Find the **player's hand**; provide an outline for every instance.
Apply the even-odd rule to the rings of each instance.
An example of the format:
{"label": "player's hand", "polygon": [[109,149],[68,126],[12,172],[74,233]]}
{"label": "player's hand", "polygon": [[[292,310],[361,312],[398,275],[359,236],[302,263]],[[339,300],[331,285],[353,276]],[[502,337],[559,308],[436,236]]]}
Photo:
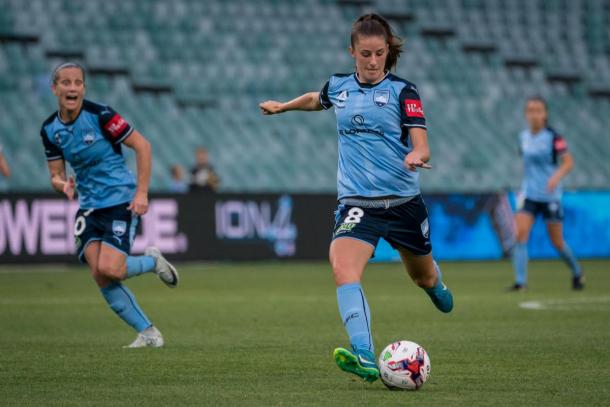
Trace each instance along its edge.
{"label": "player's hand", "polygon": [[547,184],[547,191],[549,192],[553,192],[557,187],[560,181],[560,177],[554,175],[552,176],[551,176]]}
{"label": "player's hand", "polygon": [[417,168],[432,169],[431,165],[428,164],[422,160],[420,154],[414,151],[413,151],[405,156],[404,164],[407,169],[411,171],[416,171]]}
{"label": "player's hand", "polygon": [[130,204],[127,209],[130,210],[137,215],[141,216],[147,213],[148,209],[148,197],[146,193],[136,192],[134,198]]}
{"label": "player's hand", "polygon": [[283,112],[282,107],[282,103],[277,101],[271,100],[263,102],[259,104],[259,106],[264,115],[270,115],[274,114],[281,113]]}
{"label": "player's hand", "polygon": [[74,179],[71,175],[66,182],[64,184],[63,188],[63,192],[67,197],[70,201],[74,199],[75,191],[75,181]]}

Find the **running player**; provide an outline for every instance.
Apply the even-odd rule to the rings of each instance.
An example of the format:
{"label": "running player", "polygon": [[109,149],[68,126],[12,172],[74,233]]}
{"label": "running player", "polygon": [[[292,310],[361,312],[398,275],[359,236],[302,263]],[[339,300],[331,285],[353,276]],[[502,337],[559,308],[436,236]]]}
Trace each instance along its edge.
{"label": "running player", "polygon": [[528,257],[527,244],[530,232],[537,215],[541,215],[545,222],[551,242],[572,272],[572,288],[577,291],[584,288],[583,275],[580,267],[570,248],[563,238],[563,212],[561,204],[562,189],[561,180],[573,167],[573,159],[565,139],[547,125],[548,113],[546,103],[541,97],[534,97],[527,100],[524,113],[530,129],[523,130],[519,136],[520,148],[524,163],[524,176],[517,204],[517,212],[515,219],[517,230],[517,240],[512,253],[515,281],[509,290],[516,291],[526,290],[527,284],[527,267]]}
{"label": "running player", "polygon": [[[79,64],[65,62],[54,70],[52,78],[52,89],[57,98],[59,107],[42,125],[41,135],[48,163],[53,188],[72,200],[78,190],[80,208],[76,215],[74,231],[78,256],[81,261],[88,264],[93,278],[97,283],[104,298],[115,313],[138,332],[137,338],[127,347],[161,347],[164,343],[162,335],[140,308],[130,290],[120,281],[148,272],[155,272],[168,287],[175,287],[178,282],[178,272],[155,247],[148,247],[144,256],[129,256],[139,218],[148,211],[148,189],[151,166],[151,150],[149,142],[117,113],[112,108],[85,100],[85,71]],[[123,158],[121,143],[135,151],[137,164],[137,185]],[[65,161],[69,162],[76,175],[76,180],[72,177],[66,178]]]}
{"label": "running player", "polygon": [[392,31],[388,23],[380,15],[368,14],[359,18],[352,27],[350,52],[355,61],[356,69],[354,73],[333,75],[320,92],[307,93],[289,102],[266,101],[260,104],[263,113],[269,115],[294,110],[313,111],[334,108],[337,119],[339,150],[338,177],[338,207],[329,257],[337,289],[339,312],[350,339],[352,349],[338,348],[334,350],[334,359],[342,370],[355,374],[371,382],[379,377],[371,331],[370,309],[360,283],[366,264],[373,254],[379,240],[382,236],[399,252],[409,274],[415,283],[428,294],[437,308],[443,312],[450,312],[453,307],[452,294],[442,282],[440,270],[432,257],[427,209],[420,194],[417,168],[428,168],[429,152],[425,119],[419,93],[415,85],[390,73],[395,66],[401,50],[402,42]]}

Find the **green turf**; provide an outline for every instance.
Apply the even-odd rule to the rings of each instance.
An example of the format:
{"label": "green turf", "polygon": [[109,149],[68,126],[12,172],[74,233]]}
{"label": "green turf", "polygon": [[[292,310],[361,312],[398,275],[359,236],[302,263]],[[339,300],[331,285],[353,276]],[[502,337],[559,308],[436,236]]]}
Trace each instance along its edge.
{"label": "green turf", "polygon": [[[424,293],[409,281],[399,265],[371,265],[363,282],[372,310],[372,321],[377,350],[395,339],[410,339],[423,345],[431,356],[432,376],[419,392],[391,392],[378,381],[369,385],[340,371],[331,357],[334,347],[348,345],[338,314],[331,274],[326,263],[273,263],[181,266],[181,287],[169,290],[151,274],[127,282],[147,313],[165,335],[167,346],[163,349],[121,349],[136,336],[106,306],[84,267],[53,266],[18,268],[0,265],[0,405],[73,406],[104,405],[121,406],[184,405],[429,405],[433,406],[510,405],[610,405],[610,261],[585,262],[588,283],[585,292],[571,292],[568,270],[559,262],[533,262],[529,293],[504,293],[511,280],[509,263],[442,263],[445,280],[455,294],[455,311],[447,316],[437,311]],[[520,309],[519,302],[549,300],[540,310]]]}

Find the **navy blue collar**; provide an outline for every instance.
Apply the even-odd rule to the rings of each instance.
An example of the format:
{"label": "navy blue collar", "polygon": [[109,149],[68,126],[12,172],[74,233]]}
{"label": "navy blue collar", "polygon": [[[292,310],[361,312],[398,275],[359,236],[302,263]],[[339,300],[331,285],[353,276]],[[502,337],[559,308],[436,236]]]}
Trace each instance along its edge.
{"label": "navy blue collar", "polygon": [[358,85],[363,88],[373,88],[377,86],[386,80],[390,74],[390,72],[386,70],[384,77],[378,82],[374,84],[360,82],[358,78],[357,72],[354,72],[353,76]]}

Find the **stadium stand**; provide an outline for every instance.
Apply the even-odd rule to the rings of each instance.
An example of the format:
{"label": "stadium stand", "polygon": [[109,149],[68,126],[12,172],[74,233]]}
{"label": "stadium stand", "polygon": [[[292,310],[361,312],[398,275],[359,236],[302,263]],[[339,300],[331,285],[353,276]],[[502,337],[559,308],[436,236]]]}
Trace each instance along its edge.
{"label": "stadium stand", "polygon": [[566,181],[570,188],[610,188],[610,23],[610,0],[439,0],[417,1],[302,0],[298,1],[196,0],[107,0],[103,2],[64,0],[0,0],[0,137],[15,171],[8,187],[14,190],[49,189],[45,163],[39,139],[39,125],[56,106],[49,88],[49,71],[59,62],[71,58],[88,66],[88,97],[111,104],[152,141],[155,157],[152,188],[163,191],[170,184],[166,168],[175,162],[190,166],[195,147],[206,145],[222,178],[223,191],[335,191],[337,146],[333,113],[306,114],[301,113],[265,118],[258,112],[258,102],[270,98],[284,100],[321,87],[331,73],[353,70],[347,50],[351,22],[364,11],[378,11],[391,19],[397,31],[406,38],[406,50],[396,73],[419,85],[427,114],[434,169],[423,174],[423,187],[429,191],[475,191],[514,188],[518,183],[517,132],[525,125],[522,117],[523,101],[529,95],[543,95],[549,102],[553,126],[567,135],[578,166]]}

